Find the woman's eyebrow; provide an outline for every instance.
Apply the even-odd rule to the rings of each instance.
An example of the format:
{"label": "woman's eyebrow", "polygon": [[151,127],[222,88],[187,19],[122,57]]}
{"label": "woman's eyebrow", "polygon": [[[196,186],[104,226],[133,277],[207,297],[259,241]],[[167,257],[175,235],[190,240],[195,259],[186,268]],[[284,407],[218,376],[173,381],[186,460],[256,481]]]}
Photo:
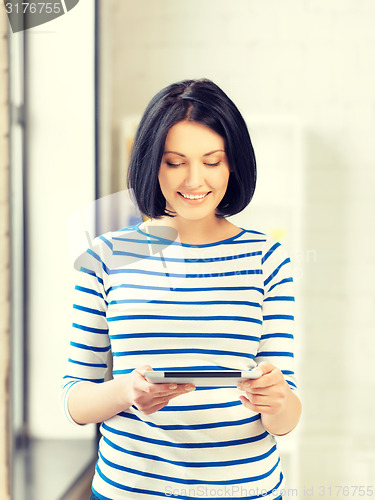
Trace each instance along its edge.
{"label": "woman's eyebrow", "polygon": [[164,153],[164,155],[169,153],[178,155],[182,157],[184,157],[186,156],[182,154],[174,151],[164,151],[163,155]]}
{"label": "woman's eyebrow", "polygon": [[[177,155],[185,158],[186,156],[180,153],[173,151],[164,151],[163,155],[164,154],[168,154],[168,153],[172,154],[176,154]],[[217,152],[222,152],[226,153],[224,152],[226,151],[218,149],[220,150],[215,150],[207,153],[203,155],[205,157],[213,154]]]}
{"label": "woman's eyebrow", "polygon": [[217,152],[223,152],[225,153],[225,151],[223,150],[218,149],[220,150],[215,150],[205,154],[202,156],[208,156]]}

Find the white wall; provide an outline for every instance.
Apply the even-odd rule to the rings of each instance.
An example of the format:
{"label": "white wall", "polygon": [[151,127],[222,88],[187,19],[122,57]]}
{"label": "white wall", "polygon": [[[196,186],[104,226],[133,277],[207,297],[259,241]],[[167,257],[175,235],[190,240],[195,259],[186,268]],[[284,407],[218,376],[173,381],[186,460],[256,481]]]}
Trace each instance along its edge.
{"label": "white wall", "polygon": [[332,486],[332,496],[339,485],[370,485],[375,483],[375,435],[373,421],[375,410],[373,363],[375,352],[373,317],[375,270],[373,256],[375,240],[372,218],[375,211],[375,150],[375,3],[371,0],[257,0],[191,0],[187,2],[172,0],[112,0],[105,3],[110,11],[111,41],[107,42],[114,65],[112,74],[113,162],[122,171],[126,166],[118,164],[118,135],[122,117],[142,113],[151,96],[163,86],[181,79],[205,77],[211,78],[229,94],[246,116],[294,116],[304,124],[305,173],[306,192],[303,217],[303,252],[301,256],[303,294],[300,298],[306,319],[300,378],[304,396],[304,406],[301,441],[301,488],[314,486],[316,499],[323,496],[319,486]]}
{"label": "white wall", "polygon": [[66,354],[71,328],[72,294],[73,288],[73,263],[70,257],[66,232],[67,218],[73,211],[94,199],[94,125],[94,1],[81,0],[75,8],[61,17],[27,32],[27,48],[28,66],[27,80],[28,124],[27,128],[28,140],[28,193],[27,216],[29,236],[28,241],[28,302],[29,314],[28,321],[30,369],[29,374],[30,395],[29,400],[30,430],[33,437],[84,437],[93,434],[92,427],[76,428],[65,419],[60,402],[60,388],[67,358]]}

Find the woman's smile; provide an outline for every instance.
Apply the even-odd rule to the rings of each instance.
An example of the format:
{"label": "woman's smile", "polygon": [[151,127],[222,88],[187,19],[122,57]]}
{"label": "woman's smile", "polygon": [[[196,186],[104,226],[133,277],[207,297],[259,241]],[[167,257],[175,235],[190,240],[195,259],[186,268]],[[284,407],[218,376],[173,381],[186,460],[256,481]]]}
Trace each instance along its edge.
{"label": "woman's smile", "polygon": [[209,192],[202,194],[190,194],[182,193],[178,192],[178,193],[187,203],[194,204],[198,204],[203,202],[207,197],[210,193],[211,192]]}

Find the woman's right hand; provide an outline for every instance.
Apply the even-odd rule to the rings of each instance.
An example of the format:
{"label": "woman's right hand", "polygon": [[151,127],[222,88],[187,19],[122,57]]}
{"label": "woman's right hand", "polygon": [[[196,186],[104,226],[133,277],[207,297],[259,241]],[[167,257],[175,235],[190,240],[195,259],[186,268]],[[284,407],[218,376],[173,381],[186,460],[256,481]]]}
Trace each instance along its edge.
{"label": "woman's right hand", "polygon": [[167,384],[153,383],[148,382],[142,374],[146,371],[154,371],[148,364],[132,371],[129,375],[130,394],[130,398],[132,402],[138,409],[140,411],[146,415],[154,413],[167,405],[171,399],[191,391],[195,390],[195,386],[191,384],[179,384],[171,383]]}
{"label": "woman's right hand", "polygon": [[149,365],[135,369],[130,373],[119,376],[102,383],[96,383],[89,381],[83,381],[75,385],[70,392],[67,403],[68,411],[72,419],[78,424],[97,423],[103,422],[134,405],[142,412],[147,415],[156,412],[168,404],[170,400],[180,395],[194,390],[196,386],[189,384],[153,384],[148,382],[142,374],[146,371],[153,370]]}

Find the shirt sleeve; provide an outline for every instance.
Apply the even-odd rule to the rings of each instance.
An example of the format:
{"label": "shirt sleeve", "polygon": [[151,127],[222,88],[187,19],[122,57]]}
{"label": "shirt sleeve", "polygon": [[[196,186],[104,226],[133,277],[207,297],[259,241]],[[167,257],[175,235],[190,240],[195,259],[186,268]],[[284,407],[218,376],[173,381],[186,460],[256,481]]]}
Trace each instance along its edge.
{"label": "shirt sleeve", "polygon": [[283,245],[272,238],[267,237],[262,257],[262,265],[264,284],[264,293],[262,309],[263,315],[262,331],[257,355],[254,359],[257,364],[263,361],[270,362],[281,370],[285,379],[293,391],[297,392],[297,386],[294,357],[294,309],[295,303],[293,279],[291,269],[291,262]]}
{"label": "shirt sleeve", "polygon": [[75,424],[68,410],[68,400],[71,390],[76,384],[86,381],[97,383],[103,383],[107,367],[107,357],[111,347],[106,316],[107,307],[106,286],[109,270],[108,263],[112,249],[111,241],[104,235],[94,240],[90,248],[75,261],[75,285],[73,295],[73,319],[67,366],[62,386],[62,400],[66,417]]}

